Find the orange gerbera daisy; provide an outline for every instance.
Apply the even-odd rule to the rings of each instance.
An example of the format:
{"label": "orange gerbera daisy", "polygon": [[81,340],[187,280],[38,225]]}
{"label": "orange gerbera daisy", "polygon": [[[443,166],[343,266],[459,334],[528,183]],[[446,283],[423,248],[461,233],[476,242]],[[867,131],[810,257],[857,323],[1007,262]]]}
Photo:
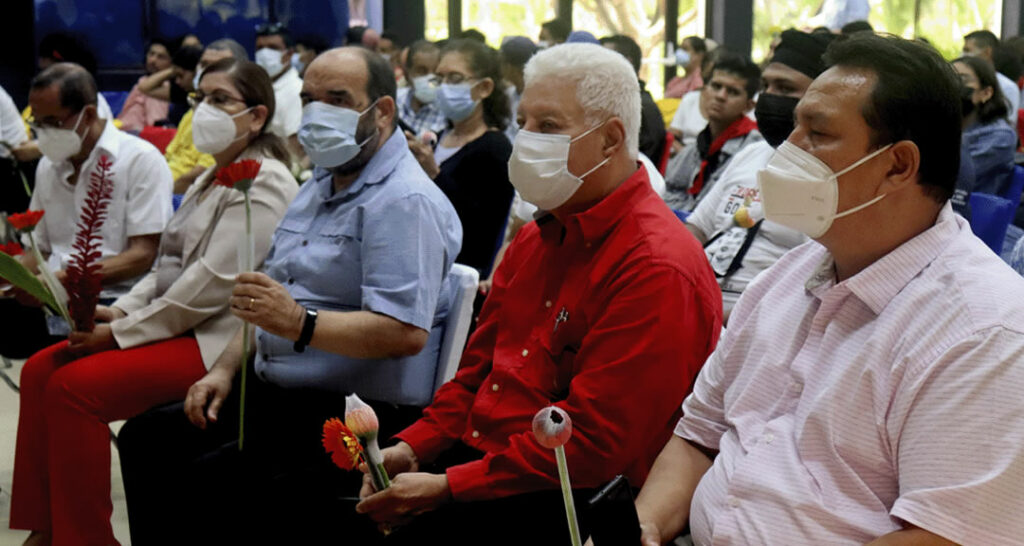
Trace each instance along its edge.
{"label": "orange gerbera daisy", "polygon": [[344,470],[354,470],[362,458],[363,451],[359,441],[349,428],[339,418],[331,418],[324,422],[322,443],[326,451],[331,454],[332,461],[340,468]]}

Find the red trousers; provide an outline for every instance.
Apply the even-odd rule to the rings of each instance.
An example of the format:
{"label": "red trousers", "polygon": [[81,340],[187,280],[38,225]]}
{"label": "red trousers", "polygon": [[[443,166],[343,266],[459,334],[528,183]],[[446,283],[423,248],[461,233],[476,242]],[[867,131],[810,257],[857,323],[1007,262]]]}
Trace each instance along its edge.
{"label": "red trousers", "polygon": [[206,374],[197,343],[192,336],[183,336],[131,349],[107,351],[76,359],[66,348],[67,342],[63,341],[38,352],[27,361],[21,374],[19,418],[13,480],[10,528],[51,531],[53,545],[116,545],[111,523],[109,422],[129,418],[157,405],[184,398],[190,385]]}

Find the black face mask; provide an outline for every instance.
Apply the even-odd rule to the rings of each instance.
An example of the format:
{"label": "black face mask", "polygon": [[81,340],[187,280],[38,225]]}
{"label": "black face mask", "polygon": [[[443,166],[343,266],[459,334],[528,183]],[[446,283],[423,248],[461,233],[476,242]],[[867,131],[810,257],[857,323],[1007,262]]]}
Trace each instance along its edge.
{"label": "black face mask", "polygon": [[965,118],[975,111],[975,105],[973,102],[974,89],[966,86],[961,86],[960,95],[963,117]]}
{"label": "black face mask", "polygon": [[795,108],[800,99],[798,98],[772,94],[762,93],[758,98],[755,109],[755,114],[759,131],[768,143],[773,147],[777,147],[786,140],[794,128],[794,114]]}

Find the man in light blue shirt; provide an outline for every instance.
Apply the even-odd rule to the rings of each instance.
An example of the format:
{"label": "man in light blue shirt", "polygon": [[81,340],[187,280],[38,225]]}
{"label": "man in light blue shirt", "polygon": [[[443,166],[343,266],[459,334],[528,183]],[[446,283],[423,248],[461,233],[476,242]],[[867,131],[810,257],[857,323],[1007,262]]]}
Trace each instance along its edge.
{"label": "man in light blue shirt", "polygon": [[[182,429],[181,408],[147,414],[126,425],[121,444],[124,480],[132,498],[132,535],[159,529],[164,540],[167,530],[159,521],[192,522],[224,540],[252,543],[320,542],[329,520],[319,510],[330,509],[329,499],[359,491],[359,473],[339,474],[319,444],[324,420],[345,415],[345,394],[356,393],[376,409],[383,440],[413,421],[431,400],[444,321],[452,294],[448,274],[461,245],[461,225],[451,203],[421,169],[396,125],[395,83],[390,66],[376,55],[361,48],[341,48],[323,53],[307,67],[302,93],[304,112],[298,139],[317,167],[313,178],[303,185],[275,232],[264,273],[240,274],[231,301],[234,314],[256,326],[255,360],[246,393],[244,466],[230,462],[237,451],[223,444],[237,439],[237,379],[241,357],[241,336],[236,337],[204,378],[192,386],[184,403],[185,415],[208,437],[183,449],[191,432]],[[167,493],[169,489],[190,490],[179,482],[197,480],[220,495],[235,495],[219,505],[239,513],[218,515],[217,523],[173,516],[190,504]],[[162,476],[135,468],[132,459],[161,470]],[[216,454],[210,454],[210,435],[223,437]],[[250,523],[241,533],[233,526],[233,515]]]}

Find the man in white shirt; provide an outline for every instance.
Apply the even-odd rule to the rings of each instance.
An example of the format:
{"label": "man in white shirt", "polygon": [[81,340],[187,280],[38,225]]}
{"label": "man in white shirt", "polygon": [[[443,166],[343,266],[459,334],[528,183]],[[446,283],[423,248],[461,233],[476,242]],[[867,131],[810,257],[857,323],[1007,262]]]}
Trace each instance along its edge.
{"label": "man in white shirt", "polygon": [[686,226],[704,247],[722,291],[724,321],[728,317],[740,295],[757,275],[772,265],[789,250],[807,241],[805,234],[774,222],[764,220],[756,173],[766,165],[777,147],[787,138],[794,128],[793,115],[797,103],[813,80],[825,70],[822,57],[833,35],[814,35],[791,29],[783,32],[774,54],[762,75],[764,86],[756,105],[758,130],[766,140],[754,142],[740,150],[730,161],[716,184],[686,219]]}
{"label": "man in white shirt", "polygon": [[[32,124],[44,156],[37,167],[36,186],[29,208],[46,212],[32,234],[50,269],[62,280],[71,256],[79,218],[93,177],[101,173],[100,158],[110,162],[109,175],[114,181],[105,221],[101,229],[100,262],[103,285],[101,299],[112,299],[127,292],[135,280],[147,271],[155,258],[161,234],[171,215],[171,175],[163,156],[148,142],[116,129],[110,120],[100,117],[97,111],[95,80],[81,66],[69,63],[58,63],[41,72],[32,82],[29,100],[33,113]],[[41,327],[41,311],[29,308],[7,310],[18,315],[7,322],[28,329]],[[5,343],[0,343],[0,355],[24,354],[29,336],[4,335]],[[30,252],[22,257],[29,270],[38,266]]]}
{"label": "man in white shirt", "polygon": [[[965,35],[964,39],[963,54],[967,56],[976,56],[986,60],[989,64],[994,66],[993,55],[994,50],[999,46],[999,41],[995,34],[987,30],[978,30]],[[1001,90],[1008,104],[1009,113],[1006,119],[1015,130],[1017,125],[1018,110],[1020,106],[1021,92],[1016,83],[996,70],[996,76]]]}
{"label": "man in white shirt", "polygon": [[812,83],[796,108],[796,128],[758,177],[767,218],[805,233],[814,240],[793,250],[751,284],[738,301],[727,331],[700,374],[672,438],[661,452],[636,502],[647,545],[672,540],[688,520],[694,544],[856,544],[885,545],[1018,544],[1024,532],[1024,499],[1019,490],[1024,477],[1024,430],[1018,417],[1024,412],[1024,332],[1024,281],[985,246],[947,203],[955,188],[960,144],[959,81],[936,51],[916,42],[864,33],[830,45],[825,61],[832,65]]}
{"label": "man in white shirt", "polygon": [[[0,141],[12,147],[16,147],[28,139],[28,135],[26,131],[19,112],[13,100],[7,92],[0,86]],[[6,147],[0,147],[0,157],[10,157],[10,153]]]}
{"label": "man in white shirt", "polygon": [[272,81],[275,97],[275,113],[270,125],[271,132],[287,140],[292,154],[299,158],[304,155],[297,139],[297,134],[302,118],[302,105],[300,97],[302,86],[302,80],[290,62],[294,49],[286,28],[280,23],[261,25],[257,28],[255,62],[266,70]]}

